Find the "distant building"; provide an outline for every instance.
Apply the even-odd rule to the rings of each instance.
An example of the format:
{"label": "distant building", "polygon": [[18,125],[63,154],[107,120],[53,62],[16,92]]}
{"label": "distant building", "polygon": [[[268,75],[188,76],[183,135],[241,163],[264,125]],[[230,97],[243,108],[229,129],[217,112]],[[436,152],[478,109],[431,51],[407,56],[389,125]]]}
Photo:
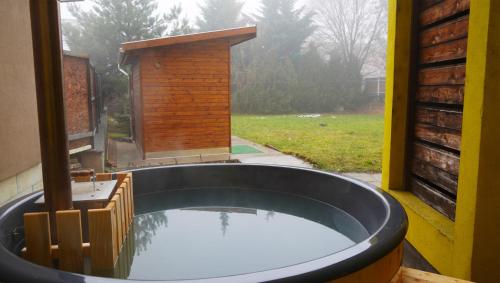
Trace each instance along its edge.
{"label": "distant building", "polygon": [[73,53],[65,51],[63,57],[64,92],[66,115],[66,122],[69,144],[69,152],[72,159],[72,169],[80,169],[81,167],[92,168],[101,173],[104,168],[103,149],[96,149],[96,136],[101,115],[101,98],[99,86],[99,78],[89,60],[87,55]]}
{"label": "distant building", "polygon": [[376,97],[384,98],[385,94],[385,77],[374,77],[372,78],[365,78],[363,81],[363,92],[365,96]]}

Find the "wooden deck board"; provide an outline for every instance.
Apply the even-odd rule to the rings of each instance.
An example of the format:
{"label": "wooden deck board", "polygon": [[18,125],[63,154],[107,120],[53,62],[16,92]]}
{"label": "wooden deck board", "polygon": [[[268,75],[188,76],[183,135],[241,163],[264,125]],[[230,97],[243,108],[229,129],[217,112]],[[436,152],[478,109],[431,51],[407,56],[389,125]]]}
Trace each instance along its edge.
{"label": "wooden deck board", "polygon": [[464,283],[471,282],[463,280],[449,277],[437,274],[431,273],[409,268],[402,267],[394,278],[390,283],[418,283],[416,282],[423,283]]}

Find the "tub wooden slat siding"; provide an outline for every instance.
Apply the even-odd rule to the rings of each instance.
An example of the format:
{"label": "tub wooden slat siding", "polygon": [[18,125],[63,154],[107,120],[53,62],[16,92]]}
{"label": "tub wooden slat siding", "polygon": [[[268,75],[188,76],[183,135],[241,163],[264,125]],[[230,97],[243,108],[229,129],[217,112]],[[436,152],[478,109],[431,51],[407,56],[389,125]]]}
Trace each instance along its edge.
{"label": "tub wooden slat siding", "polygon": [[132,65],[131,83],[134,137],[139,151],[144,159],[161,158],[174,158],[181,159],[196,156],[201,160],[206,155],[216,155],[222,160],[228,160],[231,146],[230,97],[230,50],[232,46],[256,37],[256,26],[233,29],[131,42],[122,44],[121,64]]}
{"label": "tub wooden slat siding", "polygon": [[82,230],[80,210],[71,210],[69,211],[57,211],[56,214],[59,255],[59,268],[62,270],[71,272],[82,273],[84,268],[83,253],[83,247]]}
{"label": "tub wooden slat siding", "polygon": [[[107,275],[111,274],[124,244],[128,241],[133,219],[133,206],[132,177],[131,173],[119,173],[117,177],[117,182],[114,192],[110,191],[111,200],[103,205],[103,202],[88,203],[85,209],[57,211],[56,217],[58,241],[53,246],[51,243],[50,224],[48,212],[34,213],[28,213],[24,215],[26,239],[26,247],[22,249],[21,253],[23,257],[35,263],[51,267],[54,260],[59,260],[59,269],[67,271],[81,273],[84,268],[84,258],[89,256],[92,270],[98,274]],[[112,179],[112,174],[98,174],[96,177],[97,181],[108,181]],[[88,243],[83,242],[82,232],[84,225],[88,230]],[[83,215],[88,219],[88,227],[82,223]],[[130,255],[124,255],[127,259],[125,265],[130,264],[129,259]]]}
{"label": "tub wooden slat siding", "polygon": [[52,267],[53,265],[51,254],[51,236],[49,214],[45,211],[40,213],[28,213],[24,214],[24,222],[26,249],[26,259],[34,263],[48,267]]}
{"label": "tub wooden slat siding", "polygon": [[121,183],[123,184],[120,187],[121,190],[122,188],[122,195],[124,203],[124,210],[125,226],[125,230],[127,233],[130,227],[129,222],[130,224],[131,218],[129,212],[129,208],[130,204],[128,191],[127,187],[125,183]]}
{"label": "tub wooden slat siding", "polygon": [[122,236],[124,232],[123,229],[121,213],[121,204],[119,196],[116,195],[112,198],[111,202],[114,206],[116,210],[115,214],[116,230],[116,239],[115,243],[117,252],[118,251],[120,251],[122,242],[123,236]]}
{"label": "tub wooden slat siding", "polygon": [[[132,196],[130,180],[127,175],[122,186],[123,186],[126,195],[127,201],[127,207],[126,205],[127,211],[126,210],[127,214],[128,223],[130,223],[132,224],[133,219],[132,202],[133,194]],[[129,230],[130,230],[132,225],[130,225],[128,229]]]}
{"label": "tub wooden slat siding", "polygon": [[466,78],[465,66],[467,51],[470,0],[447,0],[437,1],[427,0],[418,2],[417,13],[418,18],[415,38],[417,45],[414,55],[416,61],[414,73],[417,80],[410,92],[409,125],[408,134],[411,143],[408,157],[407,186],[414,194],[426,203],[453,220],[455,219],[455,208],[462,139],[462,128],[465,78]]}
{"label": "tub wooden slat siding", "polygon": [[364,282],[377,283],[386,283],[390,282],[397,274],[400,269],[403,255],[403,245],[401,244],[395,249],[391,252],[377,261],[362,269],[344,277],[331,281],[333,283],[360,283]]}
{"label": "tub wooden slat siding", "polygon": [[132,222],[135,214],[134,200],[133,185],[132,175],[130,172],[125,179],[125,183],[126,182],[129,189],[128,191],[130,198],[130,204],[129,208],[131,217],[131,220]]}
{"label": "tub wooden slat siding", "polygon": [[130,229],[130,228],[133,218],[133,195],[131,192],[131,181],[132,175],[129,173],[119,173],[117,174],[119,182],[121,183],[120,187],[122,190],[125,204],[124,208],[125,208],[124,214],[125,213],[126,224],[126,229],[127,233]]}
{"label": "tub wooden slat siding", "polygon": [[118,257],[118,253],[116,247],[116,230],[113,228],[117,227],[115,223],[116,219],[116,210],[111,208],[107,208],[105,209],[101,209],[89,210],[89,235],[91,255],[91,265],[92,271],[98,273],[102,271],[110,270],[114,267]]}
{"label": "tub wooden slat siding", "polygon": [[[121,235],[120,248],[121,248],[125,239],[127,235],[127,227],[125,211],[125,203],[123,191],[120,187],[116,192],[117,202],[121,203],[120,204],[119,207],[120,211],[119,213],[121,221],[121,231],[122,231]],[[118,210],[118,205],[117,208]]]}

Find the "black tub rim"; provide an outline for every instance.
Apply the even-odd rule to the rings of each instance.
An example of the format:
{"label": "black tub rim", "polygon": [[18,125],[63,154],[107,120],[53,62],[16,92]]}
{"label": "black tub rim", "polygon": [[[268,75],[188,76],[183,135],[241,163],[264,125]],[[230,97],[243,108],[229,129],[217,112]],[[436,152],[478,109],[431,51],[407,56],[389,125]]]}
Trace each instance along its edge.
{"label": "black tub rim", "polygon": [[[366,267],[385,256],[397,248],[403,242],[408,226],[407,216],[403,208],[393,197],[374,186],[352,178],[337,174],[313,169],[288,166],[257,164],[195,164],[193,165],[177,165],[138,169],[128,171],[134,173],[181,168],[185,169],[209,167],[214,168],[241,167],[278,168],[286,170],[296,170],[331,177],[351,183],[362,189],[374,194],[383,204],[386,209],[386,215],[382,225],[366,239],[355,245],[336,253],[314,260],[285,267],[260,272],[215,278],[188,280],[183,280],[179,282],[276,282],[280,281],[293,282],[311,282],[329,280],[342,277]],[[138,282],[176,282],[162,280],[154,281],[126,280],[98,277],[67,272],[40,266],[27,261],[10,252],[4,245],[0,242],[0,280],[7,282]],[[30,203],[40,196],[43,192],[36,192],[12,201],[0,208],[0,229],[10,214],[24,204]]]}

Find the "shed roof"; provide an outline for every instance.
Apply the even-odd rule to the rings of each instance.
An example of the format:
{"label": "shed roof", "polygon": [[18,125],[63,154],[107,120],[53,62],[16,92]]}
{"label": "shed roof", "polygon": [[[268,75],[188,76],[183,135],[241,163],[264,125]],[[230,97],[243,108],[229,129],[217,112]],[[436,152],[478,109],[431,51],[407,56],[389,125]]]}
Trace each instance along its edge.
{"label": "shed roof", "polygon": [[67,50],[63,50],[63,55],[66,56],[74,57],[88,60],[90,55],[82,53],[78,53],[71,51]]}
{"label": "shed roof", "polygon": [[220,39],[229,39],[231,46],[233,46],[256,37],[257,31],[256,25],[249,27],[245,27],[230,29],[207,32],[190,34],[177,36],[173,36],[154,39],[122,43],[120,51],[121,55],[120,60],[121,64],[129,64],[128,60],[130,53],[134,53],[140,50],[144,49],[169,46],[172,45],[185,44]]}

